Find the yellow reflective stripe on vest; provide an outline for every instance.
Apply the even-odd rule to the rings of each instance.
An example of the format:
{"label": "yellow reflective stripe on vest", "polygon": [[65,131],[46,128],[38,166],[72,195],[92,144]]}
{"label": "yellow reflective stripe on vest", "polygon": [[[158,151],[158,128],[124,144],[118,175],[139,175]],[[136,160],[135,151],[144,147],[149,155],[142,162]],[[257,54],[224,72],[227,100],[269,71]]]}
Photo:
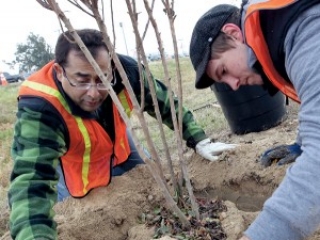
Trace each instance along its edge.
{"label": "yellow reflective stripe on vest", "polygon": [[[85,144],[85,149],[82,162],[83,162],[82,167],[82,179],[84,187],[83,190],[84,193],[87,193],[88,191],[86,188],[88,184],[88,177],[90,160],[91,144],[90,137],[86,128],[81,118],[76,116],[74,116],[75,119],[77,123],[79,129],[83,137]],[[67,103],[59,91],[55,89],[43,84],[30,81],[24,81],[22,85],[30,88],[47,94],[56,97],[68,113],[71,114],[71,111]]]}
{"label": "yellow reflective stripe on vest", "polygon": [[69,107],[65,101],[63,97],[58,90],[57,90],[46,85],[40,83],[34,82],[27,80],[22,83],[22,86],[25,86],[38,91],[45,93],[49,95],[54,96],[59,99],[60,104],[61,103],[68,113],[71,113],[71,111]]}
{"label": "yellow reflective stripe on vest", "polygon": [[128,100],[125,93],[125,90],[122,90],[118,95],[118,97],[128,117],[130,118],[131,114],[131,110],[129,105]]}

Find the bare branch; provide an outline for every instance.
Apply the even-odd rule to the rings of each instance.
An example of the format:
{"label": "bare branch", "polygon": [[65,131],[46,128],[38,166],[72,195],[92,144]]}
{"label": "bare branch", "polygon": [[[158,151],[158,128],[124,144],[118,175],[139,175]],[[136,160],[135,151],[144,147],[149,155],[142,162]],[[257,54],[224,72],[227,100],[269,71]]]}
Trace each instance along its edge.
{"label": "bare branch", "polygon": [[[142,44],[142,40],[141,42],[138,37],[135,38],[136,42],[136,49],[138,62],[140,81],[141,98],[140,100],[141,112],[143,111],[145,104],[145,89],[144,87],[145,83],[144,79],[146,79],[146,76],[143,75],[143,69],[140,63],[143,61],[146,65],[147,60],[145,55],[143,56],[139,53],[141,53],[141,48],[143,48]],[[131,13],[129,8],[127,9],[129,9],[132,25],[137,26],[138,26],[138,15],[137,13],[135,0],[132,0],[132,11]],[[134,33],[137,34],[139,33]]]}
{"label": "bare branch", "polygon": [[[146,24],[145,29],[143,33],[142,37],[143,41],[146,35],[147,31],[150,21],[148,17],[148,20]],[[152,0],[151,8],[151,12],[153,12],[155,1],[156,0]]]}
{"label": "bare branch", "polygon": [[[105,10],[104,5],[104,1],[101,1],[102,8],[101,13],[102,11],[102,16],[104,23],[105,21],[105,13],[104,8]],[[114,0],[111,0],[111,6],[112,8],[113,1]],[[113,13],[113,8],[111,10]]]}
{"label": "bare branch", "polygon": [[[126,0],[127,5],[128,9],[129,15],[131,19],[136,37],[137,45],[140,46],[139,51],[142,55],[146,70],[147,74],[147,76],[142,76],[141,82],[142,80],[143,84],[145,80],[147,80],[150,90],[152,98],[152,100],[154,104],[155,112],[157,120],[159,123],[159,127],[161,132],[162,138],[164,135],[163,130],[163,126],[160,112],[156,95],[154,84],[152,81],[152,77],[151,72],[147,63],[146,56],[146,55],[142,46],[142,41],[140,37],[137,22],[135,22],[134,14],[133,9],[129,1],[130,0]],[[152,140],[150,136],[148,131],[144,132],[147,139],[147,141],[150,150],[156,158],[155,159],[158,166],[162,175],[163,180],[164,178],[161,166],[160,159],[154,146],[154,144],[151,144]]]}
{"label": "bare branch", "polygon": [[88,15],[92,17],[94,17],[91,13],[86,10],[79,4],[77,0],[67,0],[67,1],[82,11]]}
{"label": "bare branch", "polygon": [[[169,0],[166,0],[165,9],[166,7],[167,12],[169,12],[172,14],[167,14],[169,22],[172,37],[175,55],[176,70],[176,74],[178,82],[178,87],[179,109],[179,114],[178,118],[180,134],[182,137],[182,129],[183,125],[182,116],[182,110],[183,106],[182,105],[183,99],[181,75],[180,64],[178,57],[179,56],[175,31],[174,25],[175,15],[173,7],[174,7],[174,0],[172,0],[171,5],[171,9],[169,9]],[[185,162],[181,157],[180,159],[180,164],[184,179],[185,179],[187,187],[191,202],[192,208],[195,214],[197,219],[200,219],[199,208],[195,198],[190,180],[189,174]],[[178,153],[182,154],[180,149]]]}
{"label": "bare branch", "polygon": [[[113,49],[117,48],[116,47],[116,39],[115,28],[114,19],[113,4],[113,0],[110,1],[110,3],[111,20],[112,22],[112,31],[113,39],[114,47]],[[104,18],[103,19],[104,21]],[[112,53],[111,54],[112,56]]]}
{"label": "bare branch", "polygon": [[53,10],[47,0],[36,0],[40,5],[48,10],[52,11]]}

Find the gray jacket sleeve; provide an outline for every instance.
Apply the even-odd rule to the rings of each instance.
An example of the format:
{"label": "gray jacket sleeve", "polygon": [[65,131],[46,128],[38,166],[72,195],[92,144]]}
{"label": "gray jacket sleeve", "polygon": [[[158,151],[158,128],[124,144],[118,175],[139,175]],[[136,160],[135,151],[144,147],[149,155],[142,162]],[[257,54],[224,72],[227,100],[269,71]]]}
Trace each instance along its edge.
{"label": "gray jacket sleeve", "polygon": [[320,118],[320,8],[319,4],[304,12],[294,23],[291,27],[287,35],[285,43],[286,61],[286,68],[289,76],[296,90],[301,101],[301,106],[299,112],[299,141],[301,141],[303,153],[288,169],[284,179],[278,188],[271,197],[265,203],[263,209],[257,218],[250,226],[245,233],[251,240],[294,240],[303,239],[313,233],[320,226]]}

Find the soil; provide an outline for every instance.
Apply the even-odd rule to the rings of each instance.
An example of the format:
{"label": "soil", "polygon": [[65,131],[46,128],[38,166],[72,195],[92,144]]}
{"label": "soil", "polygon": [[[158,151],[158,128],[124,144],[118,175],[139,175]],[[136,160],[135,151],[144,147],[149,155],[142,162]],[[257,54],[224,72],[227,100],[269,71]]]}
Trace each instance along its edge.
{"label": "soil", "polygon": [[[219,212],[219,218],[221,226],[227,237],[222,239],[234,240],[238,238],[260,211],[264,202],[278,186],[282,180],[289,165],[281,166],[272,165],[266,168],[262,167],[257,160],[262,152],[268,148],[280,144],[291,143],[295,140],[297,125],[297,105],[291,104],[288,108],[288,117],[280,125],[262,132],[239,135],[232,134],[228,128],[211,136],[217,141],[241,144],[235,150],[222,154],[219,161],[209,162],[191,151],[186,152],[186,161],[189,168],[189,173],[196,197],[203,200],[212,201],[222,200],[225,211]],[[64,202],[58,203],[55,207],[59,239],[74,240],[86,240],[90,239],[99,240],[149,240],[154,238],[157,229],[156,225],[146,224],[144,217],[153,212],[160,206],[166,205],[161,191],[146,166],[142,165],[119,177],[114,178],[109,186],[93,190],[88,196],[82,199],[68,199]],[[320,233],[317,233],[308,240],[320,239]],[[169,175],[164,163],[165,178],[169,179]],[[0,239],[5,240],[10,239],[7,234]],[[176,239],[166,236],[161,239]]]}

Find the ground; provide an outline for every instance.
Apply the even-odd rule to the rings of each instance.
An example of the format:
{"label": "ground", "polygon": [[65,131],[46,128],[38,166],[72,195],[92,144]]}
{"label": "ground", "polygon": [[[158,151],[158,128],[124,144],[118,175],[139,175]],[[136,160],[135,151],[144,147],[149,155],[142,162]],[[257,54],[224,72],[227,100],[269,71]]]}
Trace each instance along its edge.
{"label": "ground", "polygon": [[[211,136],[217,141],[241,144],[235,150],[222,155],[219,161],[210,162],[200,157],[191,151],[186,152],[187,163],[192,184],[196,196],[208,199],[222,199],[228,209],[221,217],[221,224],[229,240],[237,239],[259,212],[264,202],[277,187],[283,178],[288,165],[279,167],[274,165],[264,169],[256,160],[263,151],[272,146],[284,143],[291,143],[295,140],[297,124],[297,107],[294,103],[288,106],[288,117],[280,125],[262,132],[239,135],[232,134],[228,128]],[[90,239],[99,240],[151,240],[154,235],[154,228],[149,228],[139,221],[143,213],[151,212],[159,203],[164,204],[163,195],[146,166],[140,166],[120,177],[115,177],[109,186],[93,190],[85,199],[69,199],[55,206],[58,229],[59,239],[74,240],[86,240]],[[308,240],[320,239],[320,234],[316,234]],[[0,239],[5,240],[10,239],[7,234]],[[164,176],[169,176],[166,170]]]}

